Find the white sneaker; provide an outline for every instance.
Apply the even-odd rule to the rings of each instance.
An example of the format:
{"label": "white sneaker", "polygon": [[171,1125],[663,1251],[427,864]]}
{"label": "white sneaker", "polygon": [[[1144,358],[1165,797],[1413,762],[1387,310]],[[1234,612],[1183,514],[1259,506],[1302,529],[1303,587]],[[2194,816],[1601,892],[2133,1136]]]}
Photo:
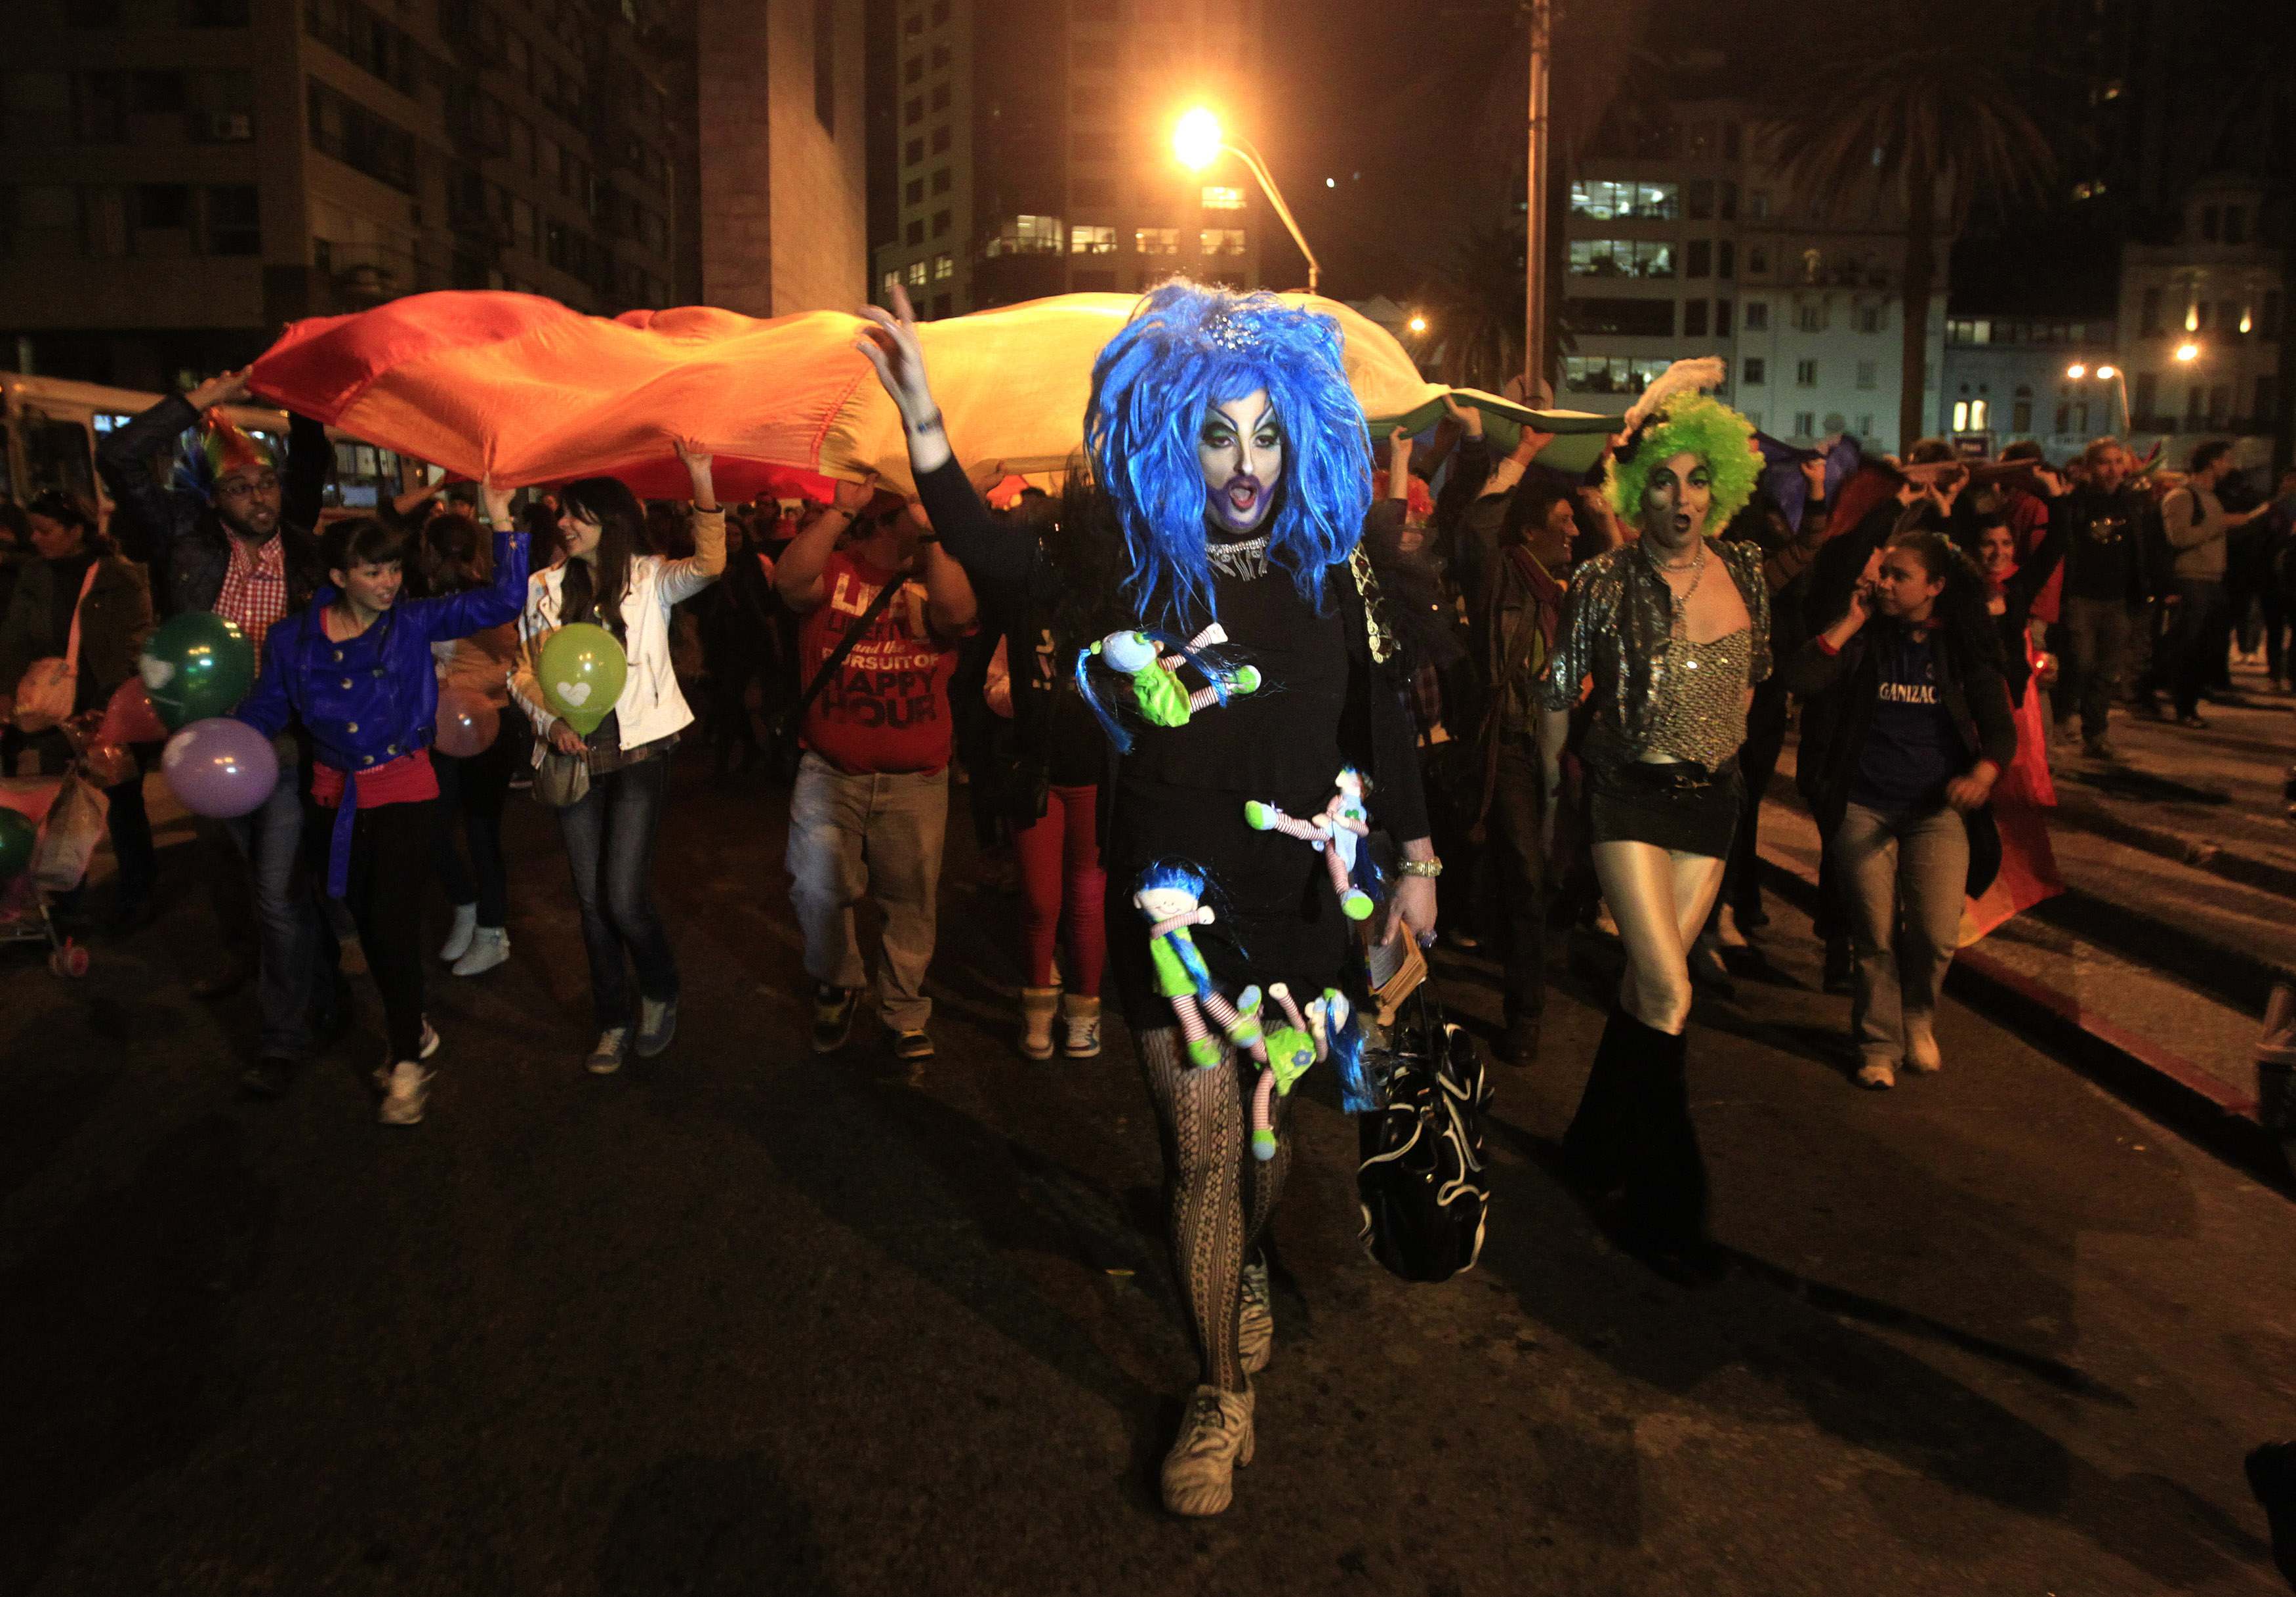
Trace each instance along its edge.
{"label": "white sneaker", "polygon": [[1102,1051],[1101,1022],[1101,1000],[1063,993],[1061,1017],[1064,1032],[1062,1051],[1068,1058],[1087,1058],[1098,1057]]}
{"label": "white sneaker", "polygon": [[488,971],[508,961],[510,945],[506,929],[499,927],[478,927],[472,934],[466,951],[455,962],[451,973],[458,976],[471,976]]}
{"label": "white sneaker", "polygon": [[436,1074],[414,1061],[400,1061],[391,1067],[386,1088],[386,1095],[377,1115],[381,1124],[409,1127],[422,1120],[430,1083]]}
{"label": "white sneaker", "polygon": [[[426,1015],[418,1049],[418,1060],[428,1060],[438,1052],[441,1045],[440,1036],[428,1021]],[[385,1058],[371,1077],[377,1091],[389,1092],[395,1066],[387,1047]]]}
{"label": "white sneaker", "polygon": [[470,949],[477,926],[477,908],[475,903],[455,905],[450,931],[438,955],[440,960],[450,964],[461,959]]}
{"label": "white sneaker", "polygon": [[1271,1360],[1274,1329],[1269,1269],[1263,1258],[1246,1264],[1242,1271],[1238,1341],[1241,1366],[1248,1375],[1264,1371]]}
{"label": "white sneaker", "polygon": [[1941,1054],[1931,1024],[1926,1021],[1916,1022],[1909,1019],[1905,1024],[1906,1053],[1904,1063],[1906,1068],[1917,1074],[1934,1074],[1941,1068]]}
{"label": "white sneaker", "polygon": [[1748,939],[1738,926],[1733,905],[1725,904],[1720,909],[1718,919],[1718,940],[1720,946],[1726,949],[1743,950],[1750,946]]}
{"label": "white sneaker", "polygon": [[1248,1390],[1237,1395],[1201,1384],[1193,1390],[1177,1438],[1163,1463],[1161,1477],[1162,1497],[1168,1511],[1187,1517],[1208,1517],[1223,1512],[1232,1502],[1234,1469],[1250,1463],[1254,1451],[1254,1395]]}
{"label": "white sneaker", "polygon": [[1893,1066],[1886,1061],[1874,1060],[1864,1065],[1857,1073],[1856,1079],[1861,1086],[1878,1091],[1892,1089],[1897,1083]]}

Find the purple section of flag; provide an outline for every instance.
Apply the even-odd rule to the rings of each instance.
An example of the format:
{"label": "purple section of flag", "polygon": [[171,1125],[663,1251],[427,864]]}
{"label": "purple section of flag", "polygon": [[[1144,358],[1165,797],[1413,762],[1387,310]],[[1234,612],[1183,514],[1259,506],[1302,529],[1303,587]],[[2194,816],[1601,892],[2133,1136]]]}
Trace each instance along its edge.
{"label": "purple section of flag", "polygon": [[[1793,529],[1799,531],[1807,499],[1807,487],[1800,468],[1800,463],[1821,454],[1817,449],[1793,446],[1758,431],[1754,440],[1765,461],[1762,485]],[[1862,452],[1856,439],[1844,433],[1824,452],[1826,489],[1829,500],[1836,496],[1841,485],[1862,465]]]}

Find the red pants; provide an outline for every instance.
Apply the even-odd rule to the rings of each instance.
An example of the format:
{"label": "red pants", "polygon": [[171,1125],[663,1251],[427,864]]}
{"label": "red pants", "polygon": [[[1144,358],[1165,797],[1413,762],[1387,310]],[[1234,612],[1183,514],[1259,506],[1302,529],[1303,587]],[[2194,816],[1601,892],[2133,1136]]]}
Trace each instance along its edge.
{"label": "red pants", "polygon": [[1100,865],[1096,831],[1097,786],[1051,786],[1045,816],[1013,833],[1023,895],[1023,928],[1028,985],[1041,987],[1052,985],[1056,939],[1065,910],[1070,961],[1066,973],[1066,991],[1082,996],[1098,996],[1104,962],[1104,874]]}

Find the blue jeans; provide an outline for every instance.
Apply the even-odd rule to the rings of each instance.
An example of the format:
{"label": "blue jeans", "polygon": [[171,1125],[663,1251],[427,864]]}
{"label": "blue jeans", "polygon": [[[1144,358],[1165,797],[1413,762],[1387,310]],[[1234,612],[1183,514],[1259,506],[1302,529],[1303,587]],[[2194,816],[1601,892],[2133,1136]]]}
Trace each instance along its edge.
{"label": "blue jeans", "polygon": [[583,800],[557,812],[567,848],[590,972],[597,1023],[602,1030],[630,1025],[635,1019],[623,954],[636,966],[639,992],[646,999],[660,1002],[678,996],[679,975],[673,950],[652,899],[650,878],[669,772],[667,756],[647,760],[593,778]]}
{"label": "blue jeans", "polygon": [[299,1061],[307,1060],[312,1047],[312,1015],[319,995],[320,938],[316,885],[305,868],[301,848],[304,823],[299,770],[291,754],[283,761],[278,781],[266,801],[250,814],[226,821],[226,830],[250,866],[259,931],[258,997],[261,1027],[260,1056]]}

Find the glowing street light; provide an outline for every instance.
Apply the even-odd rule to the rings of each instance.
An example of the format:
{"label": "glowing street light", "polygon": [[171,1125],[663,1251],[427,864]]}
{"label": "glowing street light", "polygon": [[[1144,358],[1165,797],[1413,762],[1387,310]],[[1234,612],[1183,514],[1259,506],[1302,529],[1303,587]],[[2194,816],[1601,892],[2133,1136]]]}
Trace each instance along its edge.
{"label": "glowing street light", "polygon": [[2074,381],[2083,380],[2087,375],[2087,366],[2078,362],[2068,366],[2066,373],[2068,378]]}
{"label": "glowing street light", "polygon": [[2178,345],[2174,353],[2174,358],[2182,363],[2189,363],[2198,358],[2201,352],[2200,346],[2194,342],[2187,342]]}
{"label": "glowing street light", "polygon": [[1426,317],[1415,314],[1409,318],[1407,325],[1410,331],[1414,334],[1423,334],[1427,331],[1428,325]]}
{"label": "glowing street light", "polygon": [[2076,361],[2066,367],[2066,377],[2077,383],[2094,375],[2095,380],[2113,384],[2119,396],[2124,428],[2130,424],[2125,375],[2120,367],[2109,363],[2098,363],[2092,367],[2087,363]]}
{"label": "glowing street light", "polygon": [[1260,157],[1245,140],[1228,140],[1216,114],[1208,108],[1200,106],[1186,111],[1175,124],[1172,143],[1173,152],[1182,165],[1197,173],[1207,169],[1223,152],[1235,155],[1250,172],[1306,260],[1308,275],[1308,292],[1317,292],[1321,268]]}
{"label": "glowing street light", "polygon": [[2120,375],[2117,367],[2110,365],[2101,365],[2095,369],[2098,379],[2109,381],[2117,379]]}
{"label": "glowing street light", "polygon": [[1196,107],[1185,113],[1175,127],[1172,147],[1178,161],[1191,170],[1201,171],[1213,164],[1224,148],[1223,130],[1217,116],[1206,107]]}

